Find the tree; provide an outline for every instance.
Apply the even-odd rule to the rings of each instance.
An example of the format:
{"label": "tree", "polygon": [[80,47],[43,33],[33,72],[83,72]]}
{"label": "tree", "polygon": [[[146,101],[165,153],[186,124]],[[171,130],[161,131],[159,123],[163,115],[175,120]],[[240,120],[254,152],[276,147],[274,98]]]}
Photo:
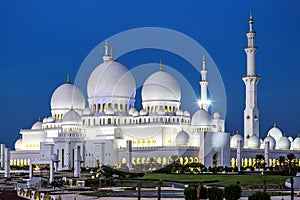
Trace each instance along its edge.
{"label": "tree", "polygon": [[224,190],[224,196],[226,200],[236,200],[240,199],[242,191],[241,187],[237,184],[235,185],[226,186]]}
{"label": "tree", "polygon": [[223,190],[220,189],[216,187],[213,187],[209,188],[207,192],[208,192],[208,196],[207,194],[209,200],[223,200],[224,196]]}
{"label": "tree", "polygon": [[283,166],[285,163],[286,158],[283,156],[279,156],[279,159],[278,159],[281,171],[283,170]]}
{"label": "tree", "polygon": [[291,153],[287,154],[287,159],[289,170],[289,174],[291,174],[291,168],[293,167],[293,163],[295,162],[293,162],[296,158],[295,154]]}
{"label": "tree", "polygon": [[264,168],[264,163],[263,165],[264,160],[264,156],[262,154],[258,154],[255,156],[256,162],[255,167],[261,169],[259,168]]}

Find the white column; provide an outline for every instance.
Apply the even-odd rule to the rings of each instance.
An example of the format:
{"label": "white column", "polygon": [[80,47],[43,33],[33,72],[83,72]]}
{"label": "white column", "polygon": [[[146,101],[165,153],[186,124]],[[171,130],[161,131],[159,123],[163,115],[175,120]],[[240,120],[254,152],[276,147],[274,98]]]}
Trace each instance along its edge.
{"label": "white column", "polygon": [[127,161],[128,165],[129,170],[133,169],[132,168],[132,141],[131,140],[127,140],[127,144],[128,156],[128,163]]}
{"label": "white column", "polygon": [[10,178],[10,148],[5,148],[5,152],[4,165],[4,177],[9,178]]}
{"label": "white column", "polygon": [[66,165],[65,169],[70,169],[70,163],[71,165],[70,160],[71,160],[70,151],[70,142],[66,142],[65,154],[64,158],[65,156],[65,167]]}
{"label": "white column", "polygon": [[0,157],[1,161],[0,159],[1,164],[1,168],[4,169],[4,164],[5,160],[4,162],[5,158],[5,144],[1,144],[0,151],[1,155],[0,153]]}
{"label": "white column", "polygon": [[101,155],[100,160],[100,167],[105,164],[105,144],[103,141],[100,145],[101,154],[99,155]]}
{"label": "white column", "polygon": [[54,162],[52,159],[50,162],[50,172],[49,183],[53,182],[54,180]]}
{"label": "white column", "polygon": [[270,165],[269,161],[270,147],[270,143],[271,142],[267,141],[265,143],[264,153],[265,163],[266,165],[264,166],[269,167]]}
{"label": "white column", "polygon": [[77,146],[77,144],[74,148],[74,177],[80,177],[80,160],[81,162],[80,155],[80,146]]}
{"label": "white column", "polygon": [[237,166],[239,170],[240,170],[240,169],[242,166],[242,140],[238,140],[237,143]]}
{"label": "white column", "polygon": [[31,179],[33,175],[33,170],[31,162],[29,165],[29,179]]}

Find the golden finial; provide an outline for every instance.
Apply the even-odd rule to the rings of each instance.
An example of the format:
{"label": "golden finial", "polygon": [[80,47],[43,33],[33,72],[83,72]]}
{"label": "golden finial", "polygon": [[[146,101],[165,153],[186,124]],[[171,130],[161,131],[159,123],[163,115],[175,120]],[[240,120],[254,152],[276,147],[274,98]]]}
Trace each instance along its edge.
{"label": "golden finial", "polygon": [[204,55],[203,54],[202,63],[204,66],[206,64],[206,60]]}
{"label": "golden finial", "polygon": [[250,10],[250,14],[249,23],[251,26],[253,23],[252,10]]}
{"label": "golden finial", "polygon": [[278,126],[277,125],[274,121],[274,127]]}
{"label": "golden finial", "polygon": [[69,84],[70,82],[70,78],[68,72],[67,74],[67,78],[66,83]]}
{"label": "golden finial", "polygon": [[105,49],[108,49],[108,40],[106,38]]}
{"label": "golden finial", "polygon": [[162,71],[162,60],[160,58],[160,71]]}
{"label": "golden finial", "polygon": [[41,119],[39,115],[38,120],[38,122],[41,122]]}

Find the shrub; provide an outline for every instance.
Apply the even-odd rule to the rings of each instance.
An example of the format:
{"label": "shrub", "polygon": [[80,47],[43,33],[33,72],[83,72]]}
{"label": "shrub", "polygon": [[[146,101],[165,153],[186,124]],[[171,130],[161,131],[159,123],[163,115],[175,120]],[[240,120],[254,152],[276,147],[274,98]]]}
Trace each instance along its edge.
{"label": "shrub", "polygon": [[213,188],[209,188],[207,192],[208,193],[207,195],[209,200],[223,200],[224,197],[223,190],[220,189],[216,187],[211,187]]}
{"label": "shrub", "polygon": [[240,186],[238,185],[229,185],[231,186],[226,186],[224,192],[224,196],[226,200],[237,200],[241,197],[241,193],[242,191]]}
{"label": "shrub", "polygon": [[[187,189],[186,187],[184,191],[185,199],[186,200],[193,200],[197,199],[197,192],[198,186],[189,186]],[[207,192],[205,187],[201,186],[200,191],[200,199],[206,199],[207,197]]]}
{"label": "shrub", "polygon": [[248,200],[271,200],[271,196],[265,192],[259,191],[256,192],[252,194],[252,195],[248,197]]}

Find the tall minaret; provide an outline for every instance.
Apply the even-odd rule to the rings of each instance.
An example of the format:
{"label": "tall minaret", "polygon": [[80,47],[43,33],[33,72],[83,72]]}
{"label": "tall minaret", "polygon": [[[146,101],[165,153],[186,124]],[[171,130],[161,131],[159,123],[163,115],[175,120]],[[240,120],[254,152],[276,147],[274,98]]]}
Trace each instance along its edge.
{"label": "tall minaret", "polygon": [[259,137],[259,112],[257,104],[257,85],[259,81],[260,77],[260,76],[256,74],[255,58],[256,58],[257,47],[255,46],[254,45],[254,39],[256,35],[256,33],[253,29],[253,21],[252,14],[250,11],[249,28],[250,29],[246,34],[246,35],[248,39],[248,44],[246,48],[245,46],[245,51],[247,55],[247,75],[243,76],[243,80],[245,84],[246,88],[246,102],[244,113],[244,135],[245,147],[247,147],[247,141],[250,135],[255,135]]}
{"label": "tall minaret", "polygon": [[208,99],[207,94],[207,90],[208,82],[206,76],[207,75],[206,62],[204,55],[202,61],[202,66],[201,73],[202,79],[199,83],[201,87],[201,99],[199,103],[200,108],[206,110],[207,112],[210,105],[210,101]]}

